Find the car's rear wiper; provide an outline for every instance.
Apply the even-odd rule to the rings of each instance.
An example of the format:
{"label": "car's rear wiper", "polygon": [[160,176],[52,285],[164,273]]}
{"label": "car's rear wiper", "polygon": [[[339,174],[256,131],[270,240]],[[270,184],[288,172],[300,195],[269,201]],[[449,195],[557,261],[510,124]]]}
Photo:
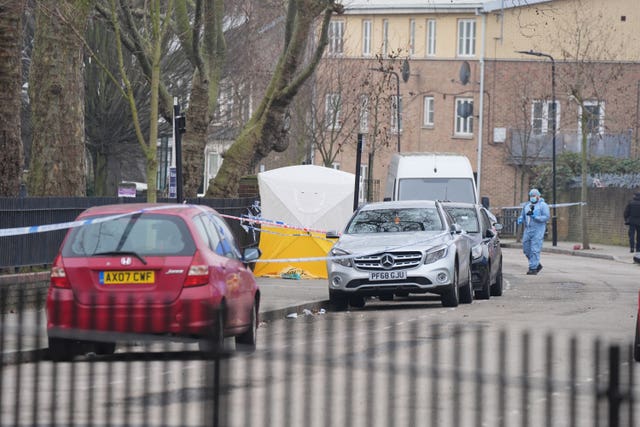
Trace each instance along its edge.
{"label": "car's rear wiper", "polygon": [[137,258],[145,265],[147,265],[147,261],[140,255],[137,253],[133,251],[107,251],[105,252],[101,252],[93,253],[92,256],[115,256],[124,255],[122,256],[128,255],[133,256]]}

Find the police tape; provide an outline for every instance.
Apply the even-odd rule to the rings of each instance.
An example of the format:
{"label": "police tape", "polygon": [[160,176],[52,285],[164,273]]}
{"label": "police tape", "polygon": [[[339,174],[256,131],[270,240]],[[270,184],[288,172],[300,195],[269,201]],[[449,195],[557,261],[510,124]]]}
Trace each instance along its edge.
{"label": "police tape", "polygon": [[265,219],[261,217],[249,216],[238,217],[224,214],[220,214],[222,217],[230,219],[238,220],[246,222],[253,224],[270,225],[281,228],[288,229],[303,231],[309,233],[317,233],[326,234],[326,230],[310,228],[310,227],[295,226],[287,224],[285,222],[278,220],[273,220]]}
{"label": "police tape", "polygon": [[[549,204],[547,205],[551,208],[556,207],[554,208],[565,207],[584,205],[588,204],[585,202],[574,202],[570,203]],[[513,206],[497,208],[497,210],[508,209],[522,209],[523,207],[526,203],[523,203],[517,206]]]}
{"label": "police tape", "polygon": [[332,260],[352,259],[376,255],[408,247],[426,245],[434,241],[442,238],[448,232],[443,232],[423,240],[413,241],[403,245],[387,246],[382,249],[378,249],[366,252],[341,255],[336,255],[321,257],[286,258],[268,259],[259,259],[254,262],[261,263],[274,263],[297,262],[312,262]]}
{"label": "police tape", "polygon": [[186,207],[190,205],[178,204],[167,206],[158,206],[125,213],[96,218],[89,218],[84,220],[80,220],[62,223],[33,226],[0,229],[0,237],[6,237],[19,235],[30,234],[61,230],[78,227],[86,225],[100,223],[134,215],[141,214],[145,212],[155,211],[165,209]]}

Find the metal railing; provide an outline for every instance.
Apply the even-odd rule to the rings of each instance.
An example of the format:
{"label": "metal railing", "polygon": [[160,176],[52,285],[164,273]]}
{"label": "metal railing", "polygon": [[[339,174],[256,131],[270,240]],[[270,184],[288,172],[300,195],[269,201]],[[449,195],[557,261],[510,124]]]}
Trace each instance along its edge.
{"label": "metal railing", "polygon": [[[93,206],[122,203],[135,203],[146,202],[146,199],[137,198],[95,197],[31,197],[27,198],[0,198],[0,228],[12,228],[53,224],[73,221],[81,211]],[[15,268],[50,264],[54,259],[67,230],[58,230],[46,232],[4,237],[0,237],[0,268]],[[187,200],[187,203],[200,204],[212,207],[221,213],[234,216],[240,216],[248,211],[257,198],[225,199],[211,199],[199,198]],[[236,237],[240,246],[244,247],[253,245],[257,242],[242,227],[238,221],[227,221]],[[172,202],[168,199],[160,199],[159,202]]]}
{"label": "metal railing", "polygon": [[[519,129],[511,129],[511,137],[508,142],[510,157],[514,163],[519,164],[524,160],[530,165],[550,160],[552,156],[552,133],[538,134],[528,133]],[[597,157],[609,156],[622,159],[630,158],[633,136],[630,131],[621,133],[608,133],[588,135],[587,141],[590,156]],[[575,132],[557,132],[556,137],[556,153],[570,152],[581,153],[581,134]]]}
{"label": "metal railing", "polygon": [[[635,426],[638,407],[637,373],[629,345],[602,340],[534,330],[496,329],[475,325],[428,324],[421,322],[374,321],[353,317],[324,316],[310,321],[305,316],[294,320],[275,321],[259,329],[256,352],[233,352],[228,339],[221,351],[200,353],[198,346],[186,340],[174,342],[163,336],[151,336],[132,328],[128,335],[99,335],[85,329],[68,332],[91,342],[120,340],[114,354],[102,354],[90,345],[70,361],[55,362],[48,355],[42,310],[20,309],[2,316],[0,328],[0,426],[74,425],[111,426],[418,426],[587,426],[602,427]],[[5,304],[6,294],[1,293],[0,308]]]}

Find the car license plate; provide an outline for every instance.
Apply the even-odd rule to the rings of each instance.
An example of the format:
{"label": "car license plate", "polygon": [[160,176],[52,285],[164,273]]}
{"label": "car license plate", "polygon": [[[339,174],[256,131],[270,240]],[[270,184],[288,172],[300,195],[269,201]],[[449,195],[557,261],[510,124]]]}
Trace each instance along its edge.
{"label": "car license plate", "polygon": [[154,271],[99,271],[99,283],[104,285],[121,284],[150,284],[155,282],[155,276]]}
{"label": "car license plate", "polygon": [[369,277],[370,281],[376,281],[397,280],[401,280],[406,279],[406,271],[381,271],[379,272],[370,272]]}

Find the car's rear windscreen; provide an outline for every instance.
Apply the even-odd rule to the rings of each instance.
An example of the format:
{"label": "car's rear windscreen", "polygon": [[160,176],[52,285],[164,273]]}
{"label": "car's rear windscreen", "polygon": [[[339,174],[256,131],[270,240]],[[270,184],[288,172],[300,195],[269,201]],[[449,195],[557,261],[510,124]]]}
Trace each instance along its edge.
{"label": "car's rear windscreen", "polygon": [[182,218],[170,215],[144,213],[116,218],[84,225],[71,230],[62,251],[63,256],[69,257],[88,256],[111,253],[132,252],[142,256],[192,256],[195,252],[195,245],[188,228]]}
{"label": "car's rear windscreen", "polygon": [[399,180],[398,200],[434,200],[471,203],[476,203],[475,196],[474,184],[472,180],[468,178],[404,178]]}

